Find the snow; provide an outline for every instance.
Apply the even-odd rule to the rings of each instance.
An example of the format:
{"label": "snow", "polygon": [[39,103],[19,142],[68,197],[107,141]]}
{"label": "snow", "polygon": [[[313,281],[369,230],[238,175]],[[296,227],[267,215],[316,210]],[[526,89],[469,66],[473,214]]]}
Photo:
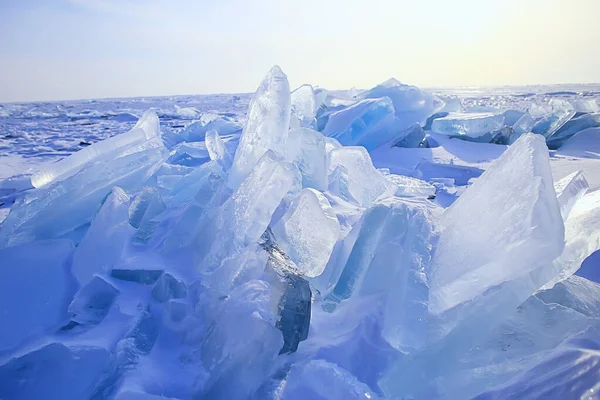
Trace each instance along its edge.
{"label": "snow", "polygon": [[598,279],[600,170],[597,113],[597,85],[441,89],[423,90],[391,79],[369,90],[334,91],[303,85],[291,93],[284,72],[274,66],[254,94],[166,97],[0,105],[0,216],[0,294],[3,310],[0,317],[0,398],[57,398],[173,399],[314,398],[350,399],[401,398],[428,399],[539,397],[559,393],[562,398],[580,397],[597,389],[597,339],[600,326],[600,286],[585,278]]}

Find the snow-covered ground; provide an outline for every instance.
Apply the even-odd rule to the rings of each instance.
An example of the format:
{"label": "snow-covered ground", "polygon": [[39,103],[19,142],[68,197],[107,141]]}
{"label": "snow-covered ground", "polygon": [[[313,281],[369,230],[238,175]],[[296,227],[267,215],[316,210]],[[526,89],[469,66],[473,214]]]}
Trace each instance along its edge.
{"label": "snow-covered ground", "polygon": [[391,79],[370,90],[328,91],[305,85],[291,92],[285,75],[275,66],[254,94],[161,97],[0,105],[0,331],[0,398],[116,399],[341,399],[412,398],[417,399],[598,398],[600,380],[600,185],[600,85],[576,85],[422,90]]}

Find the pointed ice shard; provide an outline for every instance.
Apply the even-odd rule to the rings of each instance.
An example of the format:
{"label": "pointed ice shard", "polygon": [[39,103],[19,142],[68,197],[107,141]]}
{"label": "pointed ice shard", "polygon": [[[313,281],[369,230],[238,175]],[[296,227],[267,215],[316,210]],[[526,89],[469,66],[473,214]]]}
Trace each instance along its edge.
{"label": "pointed ice shard", "polygon": [[[333,173],[339,165],[343,166],[347,170],[348,184],[348,191],[357,205],[367,207],[377,199],[393,196],[397,190],[397,186],[385,178],[373,165],[369,154],[364,147],[356,147],[350,146],[332,150],[330,154],[328,168],[329,174]],[[330,174],[330,183],[332,179]]]}
{"label": "pointed ice shard", "polygon": [[254,167],[251,172],[227,202],[221,207],[212,227],[206,229],[197,244],[196,250],[199,256],[205,260],[199,264],[203,272],[211,272],[219,266],[222,260],[235,254],[244,247],[254,244],[259,239],[266,229],[276,208],[287,193],[299,187],[300,181],[300,173],[294,165],[285,162],[273,152],[268,150]]}
{"label": "pointed ice shard", "polygon": [[[301,127],[309,128],[316,124],[315,118],[318,110],[321,105],[316,97],[312,85],[305,84],[294,90],[291,94],[291,109],[293,114],[298,118]],[[323,96],[319,96],[321,100]]]}
{"label": "pointed ice shard", "polygon": [[536,119],[536,122],[530,132],[540,134],[547,138],[551,136],[576,114],[575,110],[572,104],[566,100],[556,98],[552,98],[548,104],[549,109],[547,113]]}
{"label": "pointed ice shard", "polygon": [[228,183],[231,188],[235,189],[239,186],[262,156],[269,150],[274,151],[285,157],[285,145],[287,140],[290,121],[291,104],[289,84],[286,76],[278,66],[274,66],[263,80],[250,103],[247,115],[247,121],[242,133],[238,147],[236,151]]}
{"label": "pointed ice shard", "polygon": [[327,183],[327,165],[326,144],[324,136],[319,132],[309,129],[299,129],[290,132],[288,140],[288,157],[298,168],[302,176],[302,186],[306,188],[310,187],[319,190],[325,190]]}
{"label": "pointed ice shard", "polygon": [[585,195],[589,188],[589,185],[582,170],[579,170],[563,178],[554,184],[554,186],[559,204],[561,209],[561,215],[565,221],[573,207],[579,199]]}
{"label": "pointed ice shard", "polygon": [[[550,170],[548,152],[543,137],[531,134],[523,136],[503,153],[481,176],[476,182],[465,191],[443,215],[441,221],[441,234],[431,271],[429,309],[433,314],[439,314],[464,302],[471,301],[474,305],[481,294],[505,282],[509,282],[549,263],[561,253],[564,246],[564,228]],[[530,293],[513,293],[518,297],[528,298],[537,288]],[[519,290],[531,291],[528,287]],[[478,300],[486,301],[485,296]]]}
{"label": "pointed ice shard", "polygon": [[327,199],[320,193],[312,189],[304,189],[296,195],[287,211],[279,221],[272,228],[274,237],[281,248],[294,262],[302,274],[308,277],[316,277],[322,273],[340,234],[339,223]]}
{"label": "pointed ice shard", "polygon": [[129,224],[129,197],[122,189],[115,187],[102,206],[75,252],[73,259],[72,272],[82,286],[88,283],[95,274],[107,274],[120,259],[126,241],[132,235],[134,230]]}
{"label": "pointed ice shard", "polygon": [[210,156],[210,159],[217,162],[224,170],[228,170],[232,163],[232,159],[225,146],[221,138],[216,130],[212,129],[206,132],[205,143]]}
{"label": "pointed ice shard", "polygon": [[31,180],[33,186],[38,188],[57,180],[63,180],[77,173],[88,163],[103,161],[121,157],[153,147],[162,146],[162,142],[160,139],[160,129],[158,117],[154,111],[147,111],[130,131],[126,133],[114,136],[84,148],[64,159],[51,165],[47,165],[38,172],[32,175]]}

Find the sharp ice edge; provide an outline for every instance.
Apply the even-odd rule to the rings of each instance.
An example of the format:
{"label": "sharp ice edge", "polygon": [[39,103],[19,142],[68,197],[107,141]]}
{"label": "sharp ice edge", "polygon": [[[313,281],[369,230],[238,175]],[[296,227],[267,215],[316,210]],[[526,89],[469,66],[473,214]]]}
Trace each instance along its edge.
{"label": "sharp ice edge", "polygon": [[[145,398],[340,398],[482,398],[548,394],[548,388],[581,395],[597,389],[597,333],[600,328],[600,286],[572,275],[600,243],[600,191],[586,193],[590,185],[580,171],[553,183],[546,145],[559,146],[581,130],[597,126],[597,105],[590,101],[555,99],[521,110],[466,106],[458,98],[435,95],[392,79],[367,91],[342,94],[304,85],[291,92],[285,74],[275,66],[261,83],[250,104],[245,125],[226,115],[202,114],[192,107],[174,107],[177,118],[200,118],[179,132],[160,129],[157,114],[146,112],[131,131],[94,144],[32,175],[0,181],[0,195],[17,199],[0,231],[0,295],[6,311],[1,314],[0,370],[0,398],[37,398],[49,393],[64,399],[97,398],[138,399]],[[373,166],[370,150],[440,155],[435,148],[461,150],[454,139],[442,138],[435,133],[480,142],[512,144],[469,188],[452,172],[466,167],[450,165],[431,180],[424,167],[399,171],[394,164]],[[429,200],[445,205],[451,191],[453,204],[445,210]]]}

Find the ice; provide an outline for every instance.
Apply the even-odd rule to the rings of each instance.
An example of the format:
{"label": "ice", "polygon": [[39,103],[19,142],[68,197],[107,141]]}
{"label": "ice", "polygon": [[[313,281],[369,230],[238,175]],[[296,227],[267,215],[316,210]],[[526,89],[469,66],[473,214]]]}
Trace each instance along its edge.
{"label": "ice", "polygon": [[290,399],[326,399],[371,400],[379,398],[368,386],[358,380],[350,373],[344,369],[332,363],[327,362],[323,360],[314,360],[304,364],[296,364],[292,366],[285,379],[285,383],[280,386],[276,392],[281,398]]}
{"label": "ice", "polygon": [[283,279],[285,287],[278,306],[279,312],[276,327],[282,332],[284,343],[279,354],[285,354],[297,351],[299,343],[308,337],[311,313],[311,308],[312,294],[308,282],[302,277],[292,274],[286,274]]}
{"label": "ice", "polygon": [[504,120],[504,124],[508,126],[514,126],[526,113],[526,112],[519,110],[515,110],[511,109],[504,112],[503,111]]}
{"label": "ice", "polygon": [[565,221],[573,207],[579,199],[585,195],[589,188],[589,185],[582,170],[579,170],[567,176],[555,183],[554,187],[561,210],[561,215]]}
{"label": "ice", "polygon": [[434,197],[436,193],[436,188],[432,185],[422,180],[416,178],[394,174],[389,174],[384,177],[398,186],[398,189],[394,195],[401,197],[422,197],[427,198]]}
{"label": "ice", "polygon": [[153,298],[160,303],[164,303],[172,299],[178,299],[185,298],[187,294],[187,286],[180,280],[179,280],[169,273],[163,273],[158,279],[154,285],[151,292]]}
{"label": "ice", "polygon": [[368,150],[373,150],[393,140],[398,136],[397,132],[402,130],[395,116],[394,107],[392,102],[388,97],[362,100],[351,106],[331,114],[326,125],[322,132],[326,136],[337,139],[343,146],[363,146]]}
{"label": "ice", "polygon": [[211,160],[216,161],[224,170],[228,170],[232,164],[232,160],[231,156],[228,152],[221,138],[216,130],[212,129],[206,132],[205,143]]}
{"label": "ice", "polygon": [[580,131],[590,128],[595,128],[600,127],[600,112],[595,114],[586,114],[568,121],[546,140],[550,149],[557,149],[568,139]]}
{"label": "ice", "polygon": [[189,125],[178,134],[187,142],[197,142],[204,141],[206,133],[210,130],[217,130],[220,136],[230,135],[242,131],[242,126],[234,120],[226,117],[215,116],[213,119],[197,121]]}
{"label": "ice", "polygon": [[326,150],[327,146],[325,138],[321,133],[310,129],[301,129],[290,131],[288,146],[289,150],[288,156],[297,167],[302,175],[302,186],[306,188],[314,188],[318,190],[324,190],[327,186],[327,157]]}
{"label": "ice", "polygon": [[575,115],[575,110],[572,104],[565,100],[554,98],[548,103],[547,113],[536,119],[536,120],[531,132],[540,134],[547,138],[551,136]]}
{"label": "ice", "polygon": [[95,274],[107,274],[119,261],[126,241],[133,234],[133,230],[129,223],[129,196],[121,189],[116,187],[107,198],[94,219],[74,254],[72,272],[82,286],[92,279]]}
{"label": "ice", "polygon": [[423,130],[419,124],[415,123],[409,127],[402,133],[400,138],[394,141],[393,146],[399,147],[410,148],[416,148],[420,146],[425,138],[425,134]]}
{"label": "ice", "polygon": [[276,66],[271,69],[258,88],[249,106],[246,124],[243,130],[238,148],[235,154],[228,185],[233,188],[237,188],[263,155],[269,150],[271,150],[285,157],[285,145],[287,140],[290,121],[291,104],[289,83],[286,75]]}
{"label": "ice", "polygon": [[150,285],[155,283],[164,272],[162,269],[153,269],[131,268],[116,268],[111,271],[111,277],[119,280],[138,283],[145,285]]}
{"label": "ice", "polygon": [[116,158],[120,158],[133,153],[162,145],[160,138],[160,129],[157,115],[152,111],[147,111],[130,131],[124,134],[114,136],[110,138],[87,147],[56,163],[50,166],[47,166],[38,172],[32,175],[31,180],[33,186],[39,188],[57,180],[63,180],[74,175],[90,163],[104,161]]}
{"label": "ice", "polygon": [[590,99],[581,98],[574,101],[574,105],[576,112],[581,113],[598,113],[600,110],[600,108],[596,100],[592,98]]}
{"label": "ice", "polygon": [[53,342],[17,358],[12,359],[0,367],[0,397],[17,400],[51,398],[69,400],[77,400],[85,398],[90,398],[94,384],[98,381],[109,364],[110,360],[109,352],[103,348],[91,346],[67,346],[57,342]]}
{"label": "ice", "polygon": [[165,159],[166,149],[162,145],[113,159],[100,161],[87,165],[76,174],[66,179],[48,184],[41,188],[29,192],[15,204],[0,231],[0,247],[24,243],[43,238],[58,238],[90,222],[113,187],[118,186],[127,191],[139,190]]}
{"label": "ice", "polygon": [[378,199],[393,196],[397,190],[397,186],[388,180],[373,166],[369,153],[362,147],[349,146],[332,150],[329,156],[329,162],[328,169],[330,186],[336,180],[336,176],[344,171],[337,166],[343,167],[347,172],[347,187],[348,195],[352,197],[344,200],[355,202],[359,206],[367,207]]}
{"label": "ice", "polygon": [[514,134],[510,141],[511,144],[515,142],[520,136],[526,133],[530,133],[535,123],[534,119],[528,114],[526,113],[518,119],[513,126],[513,130]]}
{"label": "ice", "polygon": [[[156,217],[166,210],[166,206],[159,192],[152,187],[147,187],[137,196],[130,207],[130,224],[138,229],[133,238],[134,243],[147,243],[150,239],[158,223]],[[132,209],[139,198],[140,200],[136,215],[136,225],[132,224],[131,217]],[[137,220],[140,216],[142,212],[141,218]]]}
{"label": "ice", "polygon": [[304,189],[296,195],[287,211],[279,221],[272,228],[273,234],[282,250],[292,259],[302,274],[308,277],[314,277],[321,274],[331,254],[332,250],[340,235],[339,223],[327,199],[320,193],[312,189]]}
{"label": "ice", "polygon": [[78,324],[85,325],[97,325],[105,318],[119,293],[118,289],[104,279],[98,276],[94,276],[87,284],[80,289],[69,306],[69,314],[72,321]]}
{"label": "ice", "polygon": [[205,142],[196,142],[190,143],[184,142],[176,145],[172,150],[167,161],[170,164],[192,167],[200,166],[210,160],[210,156],[206,146]]}
{"label": "ice", "polygon": [[[67,319],[67,306],[73,293],[72,283],[67,270],[74,248],[72,242],[67,240],[44,240],[0,250],[0,302],[2,309],[0,316],[0,351],[10,350],[28,340],[37,338],[53,330],[57,330]],[[8,380],[0,379],[0,382],[8,383]]]}
{"label": "ice", "polygon": [[428,117],[440,111],[444,106],[444,102],[436,96],[413,86],[403,84],[393,78],[361,94],[359,98],[368,99],[374,99],[387,97],[391,99],[398,123],[398,129],[403,130],[415,123],[419,123],[423,127]]}
{"label": "ice", "polygon": [[489,138],[491,141],[491,132],[500,129],[504,124],[504,116],[501,114],[487,113],[451,113],[444,117],[435,119],[432,124],[432,131],[435,133],[450,136],[463,138],[466,137],[472,139],[490,141],[484,139]]}
{"label": "ice", "polygon": [[301,86],[293,91],[291,94],[291,111],[299,120],[301,127],[309,128],[310,127],[316,127],[316,120],[315,118],[318,110],[322,103],[323,97],[322,95],[317,98],[314,90],[311,85],[306,84]]}
{"label": "ice", "polygon": [[300,183],[300,174],[296,167],[284,161],[273,152],[269,150],[262,157],[247,177],[231,197],[220,209],[215,221],[216,233],[209,230],[205,232],[206,238],[201,238],[203,242],[198,250],[200,256],[204,255],[202,270],[208,272],[216,269],[222,260],[227,257],[235,254],[244,247],[254,244],[265,231],[275,210],[285,195],[290,191],[297,190]]}
{"label": "ice", "polygon": [[[504,282],[509,282],[548,263],[560,255],[564,246],[564,228],[550,170],[548,153],[543,137],[526,134],[506,150],[481,176],[478,180],[465,191],[443,215],[440,223],[441,234],[431,272],[429,310],[436,315],[467,301],[477,301],[477,297]],[[485,302],[487,298],[483,297],[479,301]],[[532,293],[525,293],[525,298]]]}

